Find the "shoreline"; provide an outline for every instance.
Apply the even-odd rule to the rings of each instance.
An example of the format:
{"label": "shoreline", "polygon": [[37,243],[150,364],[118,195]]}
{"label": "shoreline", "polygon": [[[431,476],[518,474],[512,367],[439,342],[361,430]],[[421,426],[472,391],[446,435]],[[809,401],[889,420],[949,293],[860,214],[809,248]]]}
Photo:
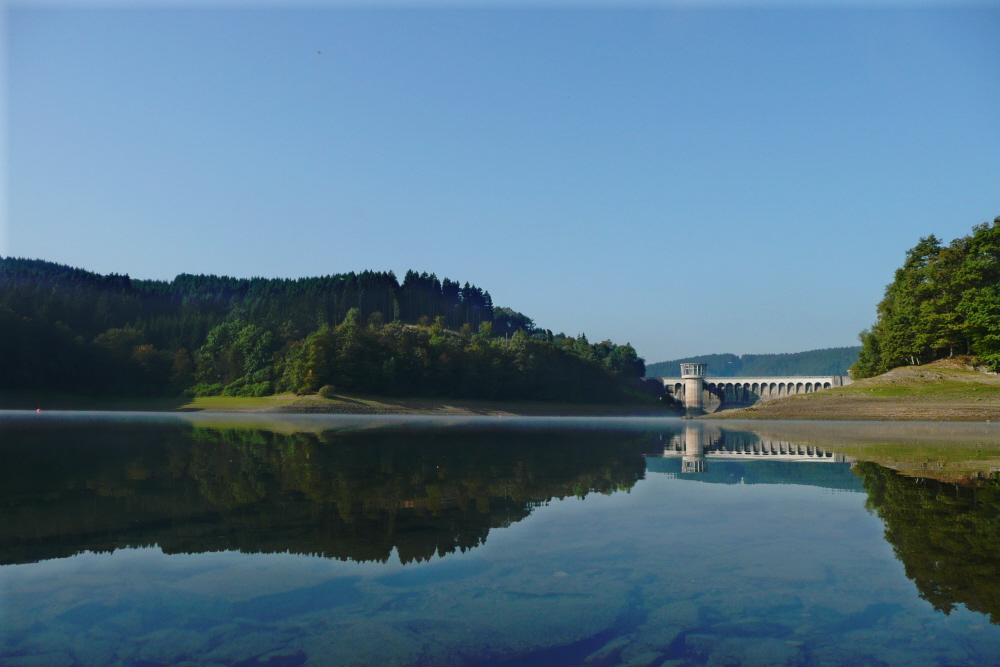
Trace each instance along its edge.
{"label": "shoreline", "polygon": [[[195,397],[137,397],[121,398],[91,397],[51,392],[0,394],[0,409],[28,410],[121,411],[173,413],[217,412],[224,413],[436,416],[583,417],[683,417],[683,411],[651,399],[646,402],[612,404],[412,397],[408,398],[342,393],[326,398],[316,394],[298,396],[291,392],[255,398],[217,396]],[[965,358],[955,358],[926,365],[898,368],[876,377],[859,380],[847,386],[771,400],[748,407],[729,409],[697,417],[706,421],[752,420],[859,421],[873,422],[908,421],[1000,423],[1000,376],[972,367]]]}
{"label": "shoreline", "polygon": [[1000,405],[984,405],[977,403],[960,403],[948,401],[905,401],[886,399],[873,399],[857,401],[832,396],[829,400],[808,403],[755,406],[724,411],[702,416],[697,419],[712,421],[746,420],[759,421],[830,421],[911,422],[916,421],[982,423],[1000,423]]}
{"label": "shoreline", "polygon": [[925,365],[897,368],[879,376],[858,380],[850,385],[808,394],[796,395],[756,404],[750,407],[727,410],[700,417],[707,420],[727,420],[736,419],[761,420],[893,421],[1000,422],[1000,376],[970,367],[966,359],[954,358]]}
{"label": "shoreline", "polygon": [[438,398],[402,398],[349,394],[339,394],[330,399],[315,395],[298,396],[289,393],[255,398],[215,396],[190,398],[98,398],[51,394],[28,394],[0,396],[0,410],[87,411],[120,411],[180,413],[212,412],[258,414],[299,414],[477,416],[612,416],[635,417],[679,417],[678,411],[655,404],[589,404],[525,401],[498,401]]}

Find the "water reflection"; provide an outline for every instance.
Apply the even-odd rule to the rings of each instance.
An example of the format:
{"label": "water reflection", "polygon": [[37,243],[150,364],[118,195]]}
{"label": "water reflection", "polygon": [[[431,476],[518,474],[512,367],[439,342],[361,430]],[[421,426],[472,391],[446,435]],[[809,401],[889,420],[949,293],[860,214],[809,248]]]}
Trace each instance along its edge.
{"label": "water reflection", "polygon": [[724,430],[714,425],[686,424],[681,432],[673,435],[664,450],[663,456],[682,456],[682,473],[695,473],[707,471],[706,457],[721,459],[737,459],[749,457],[766,457],[770,460],[809,462],[820,461],[843,462],[848,460],[844,455],[834,451],[820,448],[807,442],[795,442],[772,438],[753,431],[738,431]]}
{"label": "water reflection", "polygon": [[516,422],[514,428],[411,425],[390,421],[284,422],[271,428],[205,419],[200,421],[0,422],[0,655],[2,665],[328,665],[353,664],[552,665],[991,665],[1000,651],[1000,570],[1000,489],[996,430],[972,430],[949,441],[944,431],[903,425],[900,429],[754,423],[746,426],[651,420],[639,423]]}
{"label": "water reflection", "polygon": [[103,552],[125,547],[157,545],[167,554],[234,550],[251,553],[289,552],[352,560],[385,562],[395,550],[401,562],[419,561],[482,545],[491,530],[506,527],[528,516],[534,507],[558,498],[627,489],[644,476],[643,439],[636,437],[610,437],[599,432],[520,432],[514,437],[502,431],[434,432],[333,430],[308,433],[167,425],[85,424],[62,428],[10,427],[4,430],[0,486],[0,564],[21,563],[68,556],[83,551]]}
{"label": "water reflection", "polygon": [[778,439],[751,431],[734,431],[720,428],[713,424],[687,423],[683,428],[667,437],[661,453],[656,457],[647,459],[647,471],[672,475],[680,475],[704,482],[730,484],[796,484],[851,491],[862,491],[862,482],[852,471],[853,458],[832,449],[819,447],[806,442],[795,442]]}
{"label": "water reflection", "polygon": [[[710,424],[690,424],[671,437],[662,454],[663,459],[681,460],[679,472],[652,459],[646,467],[651,471],[686,474],[707,473],[709,459],[721,463],[725,468],[699,481],[730,483],[796,483],[848,490],[862,490],[867,494],[866,507],[877,514],[885,524],[885,538],[917,587],[919,596],[947,615],[959,605],[989,615],[991,623],[1000,624],[1000,445],[995,428],[981,425],[905,424],[873,428],[856,424],[826,423],[809,428],[799,424],[772,424],[750,431],[725,430]],[[837,466],[796,465],[765,472],[768,462],[841,463]],[[734,462],[756,458],[752,472],[745,466],[731,467]],[[782,439],[808,437],[810,441]]]}
{"label": "water reflection", "polygon": [[946,614],[955,610],[957,604],[988,615],[994,624],[1000,623],[1000,480],[995,476],[964,484],[942,482],[934,479],[909,477],[872,462],[859,462],[854,471],[863,480],[868,508],[876,512],[885,524],[885,537],[904,566],[907,576],[914,581],[921,597]]}

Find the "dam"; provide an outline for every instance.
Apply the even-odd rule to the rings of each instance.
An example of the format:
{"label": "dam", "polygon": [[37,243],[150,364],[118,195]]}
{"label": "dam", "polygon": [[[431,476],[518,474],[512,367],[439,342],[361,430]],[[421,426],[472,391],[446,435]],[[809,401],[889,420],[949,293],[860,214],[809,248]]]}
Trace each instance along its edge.
{"label": "dam", "polygon": [[707,374],[707,365],[698,363],[681,363],[679,377],[650,378],[662,383],[665,393],[691,411],[715,412],[729,408],[744,407],[786,396],[810,393],[852,384],[851,378],[847,375],[767,377],[712,377]]}

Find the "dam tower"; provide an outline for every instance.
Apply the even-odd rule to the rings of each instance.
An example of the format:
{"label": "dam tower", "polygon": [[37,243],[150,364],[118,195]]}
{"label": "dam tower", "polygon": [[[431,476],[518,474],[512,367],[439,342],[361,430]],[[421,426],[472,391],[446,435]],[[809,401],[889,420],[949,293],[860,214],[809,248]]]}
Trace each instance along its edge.
{"label": "dam tower", "polygon": [[680,363],[681,371],[681,376],[684,382],[684,406],[686,411],[690,412],[704,410],[703,397],[704,382],[707,372],[707,365],[699,363]]}
{"label": "dam tower", "polygon": [[684,407],[689,410],[701,410],[705,407],[702,402],[701,393],[705,388],[705,376],[709,367],[704,364],[681,364],[681,377],[684,381]]}

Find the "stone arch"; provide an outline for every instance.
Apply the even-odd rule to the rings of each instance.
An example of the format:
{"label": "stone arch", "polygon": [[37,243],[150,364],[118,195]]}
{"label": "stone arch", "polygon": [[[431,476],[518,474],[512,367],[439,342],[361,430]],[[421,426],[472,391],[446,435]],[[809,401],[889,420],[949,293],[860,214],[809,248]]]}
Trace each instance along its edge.
{"label": "stone arch", "polygon": [[705,383],[704,387],[707,393],[718,398],[721,402],[725,402],[725,388],[724,383],[714,382],[712,383]]}
{"label": "stone arch", "polygon": [[795,386],[795,392],[796,394],[803,393],[804,391],[804,386],[802,382],[798,382]]}
{"label": "stone arch", "polygon": [[826,389],[831,388],[831,383],[827,382],[823,384],[823,388]]}

